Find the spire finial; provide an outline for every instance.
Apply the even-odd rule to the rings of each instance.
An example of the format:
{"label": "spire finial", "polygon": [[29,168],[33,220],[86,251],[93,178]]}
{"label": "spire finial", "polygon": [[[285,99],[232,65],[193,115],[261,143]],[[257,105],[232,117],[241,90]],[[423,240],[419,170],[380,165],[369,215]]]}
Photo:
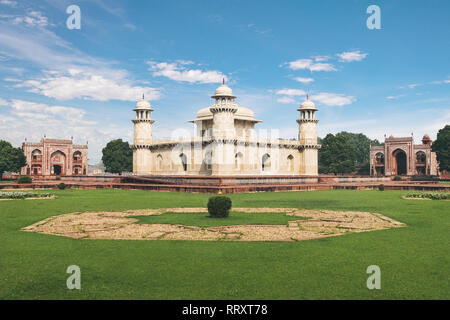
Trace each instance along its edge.
{"label": "spire finial", "polygon": [[306,96],[306,100],[309,100],[309,93],[307,93]]}
{"label": "spire finial", "polygon": [[144,94],[143,92],[142,99],[143,101],[144,99]]}
{"label": "spire finial", "polygon": [[225,78],[223,78],[223,82],[222,80],[223,86],[225,83]]}

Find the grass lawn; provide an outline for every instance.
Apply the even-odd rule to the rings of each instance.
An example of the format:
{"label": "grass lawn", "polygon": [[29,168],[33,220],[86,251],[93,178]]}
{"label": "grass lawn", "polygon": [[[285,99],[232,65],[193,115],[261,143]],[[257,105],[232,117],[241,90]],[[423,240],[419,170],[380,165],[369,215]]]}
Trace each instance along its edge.
{"label": "grass lawn", "polygon": [[[234,207],[286,207],[377,212],[409,225],[403,228],[384,230],[299,242],[238,242],[95,240],[76,240],[68,238],[20,231],[19,229],[51,216],[70,212],[182,207],[205,207],[210,195],[122,190],[52,190],[58,197],[53,200],[17,200],[0,202],[0,299],[450,299],[450,287],[448,279],[450,268],[450,202],[437,200],[427,201],[405,200],[401,198],[407,191],[358,191],[336,190],[304,192],[231,194]],[[81,268],[81,290],[66,289],[67,267],[75,264]],[[378,265],[381,269],[381,290],[368,290],[366,268],[371,265]],[[196,216],[180,217],[179,223],[195,223]],[[174,222],[174,215],[164,214],[156,219],[167,219],[167,223]]]}
{"label": "grass lawn", "polygon": [[180,213],[166,212],[161,215],[147,216],[133,216],[133,218],[137,218],[140,224],[179,224],[203,227],[210,227],[232,225],[287,225],[288,221],[308,219],[304,217],[300,217],[286,216],[286,213],[275,212],[271,213],[258,213],[252,214],[240,212],[235,212],[231,211],[228,218],[211,218],[208,213],[201,212],[197,213]]}

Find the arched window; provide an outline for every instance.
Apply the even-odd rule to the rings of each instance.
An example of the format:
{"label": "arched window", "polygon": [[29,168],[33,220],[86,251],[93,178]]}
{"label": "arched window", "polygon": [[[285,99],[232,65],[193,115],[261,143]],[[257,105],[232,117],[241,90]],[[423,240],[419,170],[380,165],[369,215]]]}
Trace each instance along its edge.
{"label": "arched window", "polygon": [[205,153],[205,158],[204,160],[206,167],[207,170],[211,170],[212,168],[212,151],[210,150]]}
{"label": "arched window", "polygon": [[163,158],[161,154],[158,154],[157,157],[157,168],[160,172],[162,170],[163,164]]}
{"label": "arched window", "polygon": [[294,170],[294,157],[291,155],[290,155],[287,157],[288,169],[291,172],[295,171]]}
{"label": "arched window", "polygon": [[78,165],[75,165],[73,168],[73,175],[82,175],[82,166]]}
{"label": "arched window", "polygon": [[80,151],[76,151],[75,153],[74,151],[73,157],[73,161],[76,162],[81,162],[82,160],[82,155]]}
{"label": "arched window", "polygon": [[375,164],[381,165],[379,164],[384,164],[384,154],[379,152],[379,154],[378,152],[375,156]]}
{"label": "arched window", "polygon": [[421,151],[420,151],[416,153],[416,174],[419,175],[425,175],[427,170],[426,165],[426,156],[425,152]]}
{"label": "arched window", "polygon": [[40,175],[42,171],[41,165],[37,165],[39,164],[35,165],[32,165],[31,168],[31,174],[34,175]]}
{"label": "arched window", "polygon": [[425,164],[426,162],[426,154],[422,151],[420,151],[416,153],[416,163]]}
{"label": "arched window", "polygon": [[237,170],[241,170],[243,169],[243,165],[242,160],[243,160],[243,156],[241,152],[237,152],[239,153],[236,153],[235,158],[235,169]]}
{"label": "arched window", "polygon": [[179,155],[181,163],[182,163],[183,171],[187,171],[187,158],[185,154],[183,153]]}
{"label": "arched window", "polygon": [[270,155],[266,153],[262,157],[262,171],[270,171],[270,165],[271,167],[270,159]]}
{"label": "arched window", "polygon": [[42,159],[42,154],[40,150],[36,149],[32,151],[32,160],[35,161],[41,161]]}

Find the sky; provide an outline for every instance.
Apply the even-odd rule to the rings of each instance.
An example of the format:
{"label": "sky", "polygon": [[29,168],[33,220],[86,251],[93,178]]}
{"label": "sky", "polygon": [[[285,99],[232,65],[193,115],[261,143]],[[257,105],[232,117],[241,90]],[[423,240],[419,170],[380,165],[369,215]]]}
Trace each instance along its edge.
{"label": "sky", "polygon": [[[434,140],[438,130],[450,122],[450,0],[412,1],[316,0],[268,1],[264,0],[190,1],[47,0],[43,1],[0,0],[0,138],[18,146],[24,141],[38,141],[45,135],[50,138],[73,138],[76,144],[89,143],[89,164],[100,162],[102,149],[109,140],[120,138],[132,143],[134,108],[143,93],[154,109],[153,139],[169,139],[186,132],[193,133],[193,125],[187,122],[195,117],[196,111],[212,104],[211,96],[224,78],[237,97],[237,103],[253,110],[256,118],[264,121],[257,125],[256,133],[266,130],[277,132],[280,137],[293,138],[298,136],[297,109],[307,93],[316,104],[319,136],[344,131],[366,134],[370,138],[384,141],[384,135],[409,136],[413,133],[417,144],[426,132]],[[66,23],[71,14],[66,12],[70,4],[80,7],[80,29],[69,29]],[[380,29],[369,29],[366,22],[374,12],[366,13],[371,4],[380,8]]]}

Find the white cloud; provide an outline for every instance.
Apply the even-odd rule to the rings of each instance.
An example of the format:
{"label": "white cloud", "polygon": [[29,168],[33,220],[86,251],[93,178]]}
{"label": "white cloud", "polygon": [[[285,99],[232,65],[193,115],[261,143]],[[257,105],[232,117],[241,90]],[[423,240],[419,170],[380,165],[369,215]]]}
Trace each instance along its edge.
{"label": "white cloud", "polygon": [[12,20],[13,24],[19,24],[23,23],[27,26],[32,27],[36,26],[40,27],[44,27],[48,25],[49,24],[48,19],[48,18],[44,16],[38,11],[29,11],[26,15],[17,17]]}
{"label": "white cloud", "polygon": [[450,79],[447,79],[445,80],[434,81],[429,84],[441,84],[446,83],[446,84],[450,83]]}
{"label": "white cloud", "polygon": [[134,86],[122,75],[118,74],[116,79],[109,78],[105,75],[79,69],[69,69],[68,73],[54,72],[47,72],[47,76],[36,80],[27,80],[15,86],[29,88],[29,91],[60,100],[81,99],[103,101],[113,100],[132,101],[138,100],[144,93],[147,100],[155,100],[160,98],[160,91],[151,87]]}
{"label": "white cloud", "polygon": [[[311,100],[320,104],[328,106],[342,106],[350,104],[356,101],[354,97],[341,94],[323,92],[309,96]],[[296,101],[292,97],[298,96],[302,96],[306,95],[306,91],[299,89],[283,89],[275,92],[278,95],[284,95],[284,97],[278,98],[277,101],[283,103],[293,103]]]}
{"label": "white cloud", "polygon": [[22,82],[22,80],[14,78],[4,78],[3,80],[7,82]]}
{"label": "white cloud", "polygon": [[106,69],[110,64],[101,59],[94,58],[83,53],[66,41],[62,39],[54,33],[44,28],[29,28],[22,24],[16,24],[16,25],[0,22],[0,48],[2,48],[2,54],[16,61],[20,60],[16,65],[25,61],[30,62],[38,66],[53,70],[66,70],[75,66],[91,67],[93,69]]}
{"label": "white cloud", "polygon": [[[0,123],[10,123],[10,125],[13,121],[17,121],[17,119],[13,117],[7,116],[0,114]],[[6,134],[2,132],[2,129],[5,128],[5,130],[7,126],[4,127],[0,127],[0,133],[2,133],[2,138],[7,136],[6,135]]]}
{"label": "white cloud", "polygon": [[398,95],[394,96],[387,96],[386,99],[391,100],[395,100],[400,98],[404,96],[405,95]]}
{"label": "white cloud", "polygon": [[62,119],[67,120],[73,123],[95,124],[95,122],[87,121],[84,118],[86,112],[82,109],[72,107],[60,106],[50,106],[46,104],[14,99],[11,104],[12,109],[11,113],[20,117],[28,118],[33,119]]}
{"label": "white cloud", "polygon": [[304,90],[298,89],[283,89],[276,91],[277,96],[278,95],[296,96],[301,96],[306,95],[306,92]]}
{"label": "white cloud", "polygon": [[277,99],[277,102],[288,104],[291,104],[296,103],[295,99],[292,98],[287,96],[283,96],[285,97],[281,97]]}
{"label": "white cloud", "polygon": [[302,70],[306,69],[312,71],[310,72],[317,71],[337,71],[337,70],[332,64],[326,63],[316,63],[311,59],[300,59],[286,63],[288,64],[290,69],[295,70]]}
{"label": "white cloud", "polygon": [[284,96],[277,99],[277,102],[288,104],[292,104],[296,103],[296,100],[292,97],[302,96],[306,95],[306,91],[299,89],[282,89],[275,92],[276,95],[284,95]]}
{"label": "white cloud", "polygon": [[312,78],[305,78],[301,77],[297,77],[293,79],[295,80],[302,83],[307,84],[312,82],[315,80]]}
{"label": "white cloud", "polygon": [[341,94],[323,92],[311,96],[310,99],[315,102],[328,106],[342,106],[350,104],[356,101],[356,98],[352,96],[348,96]]}
{"label": "white cloud", "polygon": [[331,58],[328,56],[315,56],[313,57],[315,61],[319,62],[326,61],[327,61]]}
{"label": "white cloud", "polygon": [[316,64],[312,64],[309,68],[310,71],[337,71],[337,70],[332,64],[326,63],[314,63]]}
{"label": "white cloud", "polygon": [[364,59],[368,54],[366,53],[361,53],[359,49],[358,51],[352,51],[344,52],[337,54],[335,54],[339,57],[341,62],[345,62],[360,61]]}
{"label": "white cloud", "polygon": [[199,69],[188,69],[184,66],[193,64],[192,61],[186,61],[180,60],[174,63],[161,62],[159,63],[152,61],[147,62],[150,67],[149,70],[153,72],[153,76],[163,76],[168,78],[172,80],[184,82],[195,83],[217,83],[222,82],[222,79],[228,80],[226,76],[220,72],[215,70],[203,71]]}
{"label": "white cloud", "polygon": [[0,4],[5,5],[12,6],[10,7],[14,7],[18,4],[17,3],[16,1],[8,0],[0,0]]}
{"label": "white cloud", "polygon": [[306,69],[314,62],[310,59],[299,59],[294,61],[288,62],[289,66],[292,70]]}
{"label": "white cloud", "polygon": [[0,106],[8,106],[9,104],[7,101],[1,98],[0,99]]}

